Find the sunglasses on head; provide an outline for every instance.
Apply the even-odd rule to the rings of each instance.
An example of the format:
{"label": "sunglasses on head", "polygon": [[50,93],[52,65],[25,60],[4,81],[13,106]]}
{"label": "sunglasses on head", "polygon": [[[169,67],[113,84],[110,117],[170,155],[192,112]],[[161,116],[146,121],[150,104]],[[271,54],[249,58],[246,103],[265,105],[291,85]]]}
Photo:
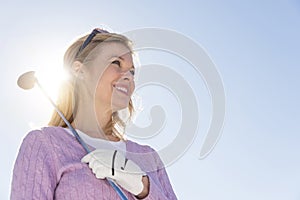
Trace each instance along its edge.
{"label": "sunglasses on head", "polygon": [[80,53],[81,52],[82,52],[85,47],[90,43],[95,36],[95,35],[99,33],[99,34],[104,33],[110,33],[107,31],[99,28],[95,28],[87,38],[81,46],[79,50],[76,55],[76,58]]}

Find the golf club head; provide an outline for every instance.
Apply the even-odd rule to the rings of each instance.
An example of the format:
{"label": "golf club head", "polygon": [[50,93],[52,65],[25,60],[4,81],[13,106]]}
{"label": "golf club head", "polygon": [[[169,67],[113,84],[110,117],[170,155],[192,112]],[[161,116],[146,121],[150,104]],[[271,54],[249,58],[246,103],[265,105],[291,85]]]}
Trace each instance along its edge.
{"label": "golf club head", "polygon": [[30,71],[28,72],[27,72],[23,74],[18,78],[17,83],[19,87],[25,90],[28,90],[33,88],[36,82],[35,71]]}

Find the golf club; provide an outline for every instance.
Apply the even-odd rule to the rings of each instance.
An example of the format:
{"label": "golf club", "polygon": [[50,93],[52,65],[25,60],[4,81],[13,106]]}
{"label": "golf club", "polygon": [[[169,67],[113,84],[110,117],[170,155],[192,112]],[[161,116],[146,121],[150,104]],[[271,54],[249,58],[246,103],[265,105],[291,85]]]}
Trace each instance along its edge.
{"label": "golf club", "polygon": [[[55,109],[56,111],[66,124],[72,132],[78,141],[83,147],[87,153],[90,153],[91,151],[80,137],[77,132],[72,126],[69,122],[65,117],[62,112],[61,112],[53,101],[43,88],[41,84],[40,84],[38,80],[35,76],[35,72],[33,71],[29,71],[25,73],[24,73],[18,78],[17,83],[19,87],[25,90],[29,90],[33,88],[35,85],[36,84],[50,102]],[[110,184],[118,194],[121,199],[124,200],[128,200],[127,198],[121,190],[113,181],[113,180],[106,178]]]}

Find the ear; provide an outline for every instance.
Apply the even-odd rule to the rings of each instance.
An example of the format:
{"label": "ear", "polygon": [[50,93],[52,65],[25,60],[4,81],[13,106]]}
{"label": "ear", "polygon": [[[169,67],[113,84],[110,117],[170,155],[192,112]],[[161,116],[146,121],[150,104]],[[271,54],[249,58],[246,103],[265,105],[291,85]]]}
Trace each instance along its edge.
{"label": "ear", "polygon": [[75,77],[82,78],[83,78],[84,71],[83,69],[84,65],[79,61],[75,61],[72,65],[72,73],[73,73]]}

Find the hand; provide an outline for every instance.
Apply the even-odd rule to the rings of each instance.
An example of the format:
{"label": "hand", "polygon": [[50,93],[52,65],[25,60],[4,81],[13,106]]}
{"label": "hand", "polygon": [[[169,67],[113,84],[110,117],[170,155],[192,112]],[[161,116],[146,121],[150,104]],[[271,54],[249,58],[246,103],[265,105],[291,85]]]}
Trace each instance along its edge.
{"label": "hand", "polygon": [[89,163],[89,166],[92,170],[96,177],[100,179],[109,178],[114,180],[117,184],[121,186],[128,191],[135,195],[139,194],[143,191],[144,187],[142,180],[143,175],[145,174],[133,161],[129,160],[120,152],[116,150],[97,149],[84,156],[81,161],[85,163]]}

